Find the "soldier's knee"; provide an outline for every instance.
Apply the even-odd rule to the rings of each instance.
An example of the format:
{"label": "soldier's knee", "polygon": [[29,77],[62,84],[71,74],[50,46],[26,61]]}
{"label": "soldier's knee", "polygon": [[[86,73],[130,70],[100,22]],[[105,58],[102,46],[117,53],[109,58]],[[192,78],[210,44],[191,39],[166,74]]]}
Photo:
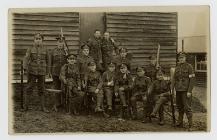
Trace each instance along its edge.
{"label": "soldier's knee", "polygon": [[136,101],[136,97],[132,96],[130,99],[131,102],[135,102]]}

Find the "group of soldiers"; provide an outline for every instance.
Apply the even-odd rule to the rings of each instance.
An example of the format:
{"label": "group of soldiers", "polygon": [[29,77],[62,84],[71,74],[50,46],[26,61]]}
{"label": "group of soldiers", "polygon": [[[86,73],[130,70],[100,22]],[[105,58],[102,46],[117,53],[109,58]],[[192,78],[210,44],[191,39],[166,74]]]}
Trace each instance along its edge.
{"label": "group of soldiers", "polygon": [[39,33],[35,34],[34,39],[34,45],[27,50],[24,63],[24,69],[27,70],[28,76],[28,83],[24,97],[24,112],[29,109],[29,94],[32,93],[34,84],[37,79],[38,93],[40,97],[42,111],[49,112],[45,106],[45,75],[52,75],[53,83],[53,89],[64,91],[60,94],[56,94],[54,110],[58,111],[62,105],[66,108],[66,112],[78,115],[84,107],[88,116],[94,113],[102,113],[109,118],[115,110],[115,99],[118,98],[120,105],[120,112],[119,117],[123,119],[127,119],[130,111],[131,113],[130,118],[138,121],[137,102],[140,101],[143,103],[143,117],[142,122],[149,122],[159,114],[159,124],[164,125],[164,104],[169,101],[170,94],[173,94],[173,87],[175,87],[176,93],[176,103],[178,110],[178,121],[176,126],[183,127],[183,117],[185,112],[188,119],[189,129],[192,127],[192,113],[190,104],[191,100],[193,86],[195,77],[192,66],[186,62],[186,56],[183,52],[178,55],[178,62],[174,72],[173,80],[164,80],[165,71],[156,63],[157,59],[155,54],[149,57],[150,63],[147,67],[137,66],[136,69],[136,76],[133,76],[131,66],[132,58],[129,54],[126,48],[118,48],[114,40],[109,36],[109,32],[105,32],[102,38],[100,30],[95,30],[93,37],[89,39],[86,43],[82,45],[78,55],[70,53],[67,47],[65,38],[61,33],[57,38],[57,47],[50,53],[43,44],[44,36]]}

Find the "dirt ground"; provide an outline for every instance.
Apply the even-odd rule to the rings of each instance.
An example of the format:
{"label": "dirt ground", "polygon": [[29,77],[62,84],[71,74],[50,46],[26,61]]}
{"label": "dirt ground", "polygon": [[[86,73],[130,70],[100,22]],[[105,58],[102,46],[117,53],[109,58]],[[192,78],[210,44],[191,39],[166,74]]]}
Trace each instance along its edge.
{"label": "dirt ground", "polygon": [[[13,128],[15,133],[52,133],[75,132],[151,132],[177,132],[188,131],[184,128],[174,128],[172,125],[171,117],[165,114],[165,126],[158,126],[158,119],[154,119],[152,123],[147,123],[145,124],[140,121],[128,120],[123,121],[118,119],[117,117],[105,118],[98,116],[93,115],[89,117],[84,115],[77,116],[69,115],[64,114],[66,113],[56,112],[44,113],[39,110],[39,105],[38,100],[34,97],[31,98],[36,99],[35,103],[32,103],[32,110],[25,112],[21,112],[19,105],[19,100],[15,100],[13,115],[14,116],[13,121]],[[192,103],[194,113],[193,120],[193,131],[207,131],[206,120],[207,116],[206,109],[207,105],[206,104],[206,88],[196,87],[193,92],[193,95],[195,99]],[[187,121],[185,116],[185,126],[187,125]]]}

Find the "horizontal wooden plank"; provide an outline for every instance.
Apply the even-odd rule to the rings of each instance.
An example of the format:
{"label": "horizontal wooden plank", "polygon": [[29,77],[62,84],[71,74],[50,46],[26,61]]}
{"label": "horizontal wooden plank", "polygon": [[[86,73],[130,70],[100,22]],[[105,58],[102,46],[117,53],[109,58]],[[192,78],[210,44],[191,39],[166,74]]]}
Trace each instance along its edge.
{"label": "horizontal wooden plank", "polygon": [[[30,45],[15,45],[13,46],[13,50],[17,49],[16,50],[20,50],[21,49],[22,50],[23,49],[24,50],[28,49],[30,47]],[[57,45],[46,45],[47,49],[53,49],[57,47]],[[68,45],[68,47],[73,49],[73,48],[79,48],[79,45]],[[32,45],[31,45],[32,46]]]}
{"label": "horizontal wooden plank", "polygon": [[51,26],[47,25],[45,26],[31,25],[26,25],[24,26],[22,24],[18,25],[12,26],[12,29],[16,29],[19,30],[17,29],[24,30],[53,30],[60,31],[61,27],[62,27],[63,32],[67,30],[67,31],[74,30],[79,31],[79,27],[77,26]]}
{"label": "horizontal wooden plank", "polygon": [[155,43],[166,42],[176,42],[177,38],[175,38],[169,37],[171,38],[164,37],[166,38],[160,37],[146,37],[142,38],[130,37],[132,38],[128,37],[124,37],[114,36],[110,36],[113,38],[117,41],[119,42],[123,42],[127,41],[125,42],[129,41],[128,42],[132,41],[133,42],[137,41],[144,42],[151,42]]}
{"label": "horizontal wooden plank", "polygon": [[[28,35],[33,36],[34,34],[39,32],[40,33],[44,35],[58,35],[60,34],[60,30],[14,30],[13,29],[12,34],[17,35]],[[63,32],[65,36],[66,35],[79,35],[79,31],[70,31],[68,30]]]}
{"label": "horizontal wooden plank", "polygon": [[117,15],[122,16],[126,16],[130,17],[128,16],[140,17],[147,16],[158,17],[162,17],[166,18],[166,17],[170,18],[174,18],[177,17],[177,13],[173,12],[175,13],[170,13],[156,12],[122,12],[118,13],[107,13],[107,15]]}
{"label": "horizontal wooden plank", "polygon": [[133,26],[137,25],[135,26],[141,25],[139,26],[145,25],[149,25],[158,26],[158,25],[162,26],[166,25],[167,26],[172,26],[177,24],[174,22],[166,22],[152,21],[119,21],[113,20],[109,20],[108,19],[107,24],[123,25],[131,26]]}
{"label": "horizontal wooden plank", "polygon": [[140,28],[138,29],[150,27],[155,28],[153,27],[164,29],[176,29],[176,26],[174,25],[158,25],[146,24],[132,25],[117,24],[112,24],[112,23],[105,25],[109,28],[125,28],[132,29],[136,29]]}
{"label": "horizontal wooden plank", "polygon": [[66,22],[68,23],[64,22],[54,22],[50,21],[52,22],[46,21],[29,21],[15,20],[17,21],[12,24],[15,25],[30,25],[45,26],[43,25],[47,26],[45,25],[54,26],[77,26],[78,27],[79,26],[79,22]]}
{"label": "horizontal wooden plank", "polygon": [[132,15],[127,16],[115,15],[111,15],[107,14],[106,17],[107,20],[128,20],[143,21],[148,21],[146,20],[153,21],[175,21],[176,23],[176,17],[167,18],[158,16],[157,17],[155,16],[138,16],[140,17],[136,16],[130,16]]}
{"label": "horizontal wooden plank", "polygon": [[107,28],[107,31],[111,33],[142,33],[146,32],[151,33],[149,32],[154,33],[176,33],[177,31],[178,30],[170,29],[164,29],[148,28],[141,28],[131,29],[125,28],[127,29],[121,28]]}
{"label": "horizontal wooden plank", "polygon": [[27,16],[19,17],[16,16],[12,19],[15,21],[21,20],[24,21],[45,21],[52,22],[50,21],[55,22],[73,22],[71,23],[75,22],[79,22],[79,18],[78,17],[74,18],[69,17],[71,18],[54,17],[47,17],[43,16],[39,17],[25,17]]}
{"label": "horizontal wooden plank", "polygon": [[[32,40],[33,42],[34,38],[34,34],[36,33],[32,32],[32,34],[12,34],[15,35],[11,38],[14,40]],[[64,35],[67,41],[68,40],[80,40],[80,37],[78,31],[77,33],[73,33],[72,35],[72,33],[68,33]],[[57,34],[47,33],[43,33],[44,37],[44,41],[48,41],[46,40],[53,41],[57,41],[56,38],[58,34],[56,33]]]}
{"label": "horizontal wooden plank", "polygon": [[173,38],[171,37],[176,38],[177,34],[175,33],[169,33],[171,34],[165,33],[149,33],[145,32],[139,33],[131,32],[133,33],[116,33],[112,32],[111,31],[110,36],[123,37],[137,37],[135,38],[140,37],[146,38],[144,37],[148,38],[146,37],[158,37],[169,38]]}
{"label": "horizontal wooden plank", "polygon": [[79,17],[79,13],[77,12],[60,12],[56,13],[52,12],[45,12],[47,13],[43,12],[44,13],[40,12],[34,13],[27,12],[29,13],[16,13],[18,12],[12,14],[16,17],[19,16],[26,16],[24,17],[32,16],[37,17],[39,18],[43,16],[46,17],[64,17],[69,18],[74,17],[78,18]]}
{"label": "horizontal wooden plank", "polygon": [[[146,53],[150,54],[151,53],[152,54],[154,52],[157,52],[157,50],[153,51],[153,52],[149,50],[145,48],[141,49],[135,50],[137,49],[133,50],[129,50],[128,48],[128,52],[134,54],[148,54]],[[172,49],[168,50],[161,49],[160,52],[160,54],[176,54],[176,50],[175,49],[171,50]]]}
{"label": "horizontal wooden plank", "polygon": [[[135,53],[131,56],[134,58],[139,58],[137,57],[142,58],[149,58],[151,54],[154,54],[151,52],[147,52],[143,53],[139,53],[141,54]],[[175,53],[168,53],[170,54],[166,53],[160,53],[160,58],[176,58],[177,54]]]}
{"label": "horizontal wooden plank", "polygon": [[[20,40],[15,40],[14,42],[13,40],[12,46],[15,47],[17,46],[15,45],[21,46],[19,45],[32,46],[33,42],[32,40],[24,40],[26,41]],[[50,46],[51,45],[56,46],[57,42],[55,40],[51,41],[49,41],[47,40],[42,43],[46,46]],[[74,45],[72,46],[76,45],[80,45],[80,41],[79,40],[75,41],[77,40],[71,41],[67,40],[67,44],[70,45]]]}

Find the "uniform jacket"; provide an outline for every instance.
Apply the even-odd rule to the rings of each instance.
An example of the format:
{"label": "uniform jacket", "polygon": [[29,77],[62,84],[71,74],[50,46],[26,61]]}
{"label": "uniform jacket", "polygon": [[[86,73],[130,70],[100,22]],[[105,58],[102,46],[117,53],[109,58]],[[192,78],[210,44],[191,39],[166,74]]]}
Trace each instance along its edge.
{"label": "uniform jacket", "polygon": [[133,83],[132,76],[129,74],[126,75],[126,78],[124,78],[124,74],[121,73],[120,72],[117,76],[115,84],[115,92],[118,92],[119,88],[122,87],[126,90],[128,90],[132,89]]}
{"label": "uniform jacket", "polygon": [[86,73],[89,71],[88,67],[88,63],[94,61],[92,57],[90,56],[86,56],[82,54],[80,54],[77,59],[78,66],[80,74],[84,75]]}
{"label": "uniform jacket", "polygon": [[170,81],[162,80],[154,80],[149,89],[149,90],[152,95],[160,95],[164,94],[164,96],[168,96],[169,95],[170,87]]}
{"label": "uniform jacket", "polygon": [[107,39],[103,39],[102,42],[102,47],[101,49],[102,53],[102,57],[103,63],[107,63],[111,61],[113,59],[113,55],[114,56],[118,54],[118,47],[117,47],[112,39],[106,40]]}
{"label": "uniform jacket", "polygon": [[193,87],[194,85],[194,81],[195,75],[193,70],[193,66],[192,68],[191,64],[187,63],[183,63],[182,65],[181,63],[177,65],[175,69],[174,79],[175,81],[175,87],[176,91],[183,91],[192,92]]}
{"label": "uniform jacket", "polygon": [[90,48],[90,55],[94,60],[96,62],[102,63],[102,54],[101,50],[102,40],[101,38],[98,39],[94,37],[93,39],[89,39],[88,41],[88,45]]}
{"label": "uniform jacket", "polygon": [[95,72],[89,71],[90,72],[85,75],[86,86],[89,87],[96,87],[97,89],[101,89],[103,84],[100,72],[96,71]]}
{"label": "uniform jacket", "polygon": [[146,76],[150,77],[152,81],[156,80],[156,74],[157,70],[155,65],[153,65],[149,64],[146,68]]}
{"label": "uniform jacket", "polygon": [[28,48],[26,54],[24,58],[24,69],[27,69],[28,71],[28,73],[35,75],[45,75],[50,72],[50,63],[51,65],[49,53],[46,47],[42,46],[36,47],[38,46],[33,46]]}
{"label": "uniform jacket", "polygon": [[132,90],[133,94],[134,95],[139,94],[137,95],[142,94],[148,93],[147,92],[147,91],[151,83],[151,79],[150,78],[146,76],[142,76],[142,77],[137,76],[134,80],[133,83],[133,92]]}
{"label": "uniform jacket", "polygon": [[64,49],[55,48],[52,53],[51,56],[51,63],[52,71],[52,75],[57,76],[61,75],[60,74],[61,67],[65,64],[66,64],[66,55]]}
{"label": "uniform jacket", "polygon": [[81,85],[80,76],[78,68],[76,64],[70,65],[72,64],[66,64],[62,66],[60,74],[60,80],[62,81],[66,81],[68,85],[79,87],[81,87]]}
{"label": "uniform jacket", "polygon": [[115,74],[115,70],[114,72],[111,72],[108,70],[104,72],[102,76],[103,86],[104,87],[115,87],[113,86],[108,86],[108,82],[114,81],[113,82],[115,85],[115,76],[116,78]]}
{"label": "uniform jacket", "polygon": [[114,57],[113,61],[116,65],[116,70],[119,70],[122,63],[125,63],[130,71],[131,67],[131,60],[127,57],[124,58],[119,55],[115,57]]}

